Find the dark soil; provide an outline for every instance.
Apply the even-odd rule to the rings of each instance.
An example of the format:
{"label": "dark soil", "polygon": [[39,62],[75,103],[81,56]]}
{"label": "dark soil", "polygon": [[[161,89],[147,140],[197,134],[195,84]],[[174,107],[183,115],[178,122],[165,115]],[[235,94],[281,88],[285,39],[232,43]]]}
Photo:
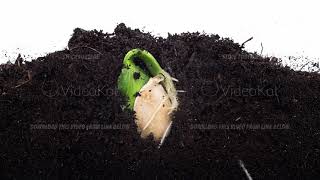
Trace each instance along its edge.
{"label": "dark soil", "polygon": [[[112,35],[98,31],[86,31],[76,28],[68,44],[68,49],[52,53],[31,62],[22,62],[19,58],[15,64],[4,64],[0,66],[0,147],[1,179],[103,179],[133,176],[139,178],[183,178],[248,179],[238,161],[242,161],[253,179],[315,179],[320,177],[320,102],[320,75],[315,73],[297,72],[281,66],[276,58],[265,58],[253,53],[248,53],[238,44],[229,39],[222,38],[217,35],[207,35],[196,33],[185,33],[178,35],[170,35],[166,38],[156,38],[149,34],[128,28],[123,24],[119,24]],[[152,53],[166,71],[179,80],[176,89],[187,91],[179,93],[180,106],[173,120],[173,126],[170,134],[160,149],[151,139],[142,140],[136,130],[133,113],[124,110],[124,100],[116,89],[117,79],[121,69],[124,55],[133,48],[143,48]],[[108,129],[72,129],[66,125],[81,125],[103,124],[113,126]],[[241,130],[233,127],[250,126]],[[262,125],[255,129],[252,125]],[[261,128],[270,125],[274,128]]]}

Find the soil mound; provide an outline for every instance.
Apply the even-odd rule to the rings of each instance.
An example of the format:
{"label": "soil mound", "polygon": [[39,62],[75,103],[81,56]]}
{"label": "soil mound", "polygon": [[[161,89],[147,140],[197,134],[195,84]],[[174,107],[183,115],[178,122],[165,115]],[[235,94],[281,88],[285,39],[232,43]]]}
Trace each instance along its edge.
{"label": "soil mound", "polygon": [[[315,73],[297,72],[282,66],[277,59],[264,57],[244,51],[240,45],[227,38],[197,33],[169,34],[167,38],[155,37],[150,34],[128,28],[123,24],[119,24],[111,35],[98,30],[88,31],[77,28],[68,43],[68,48],[28,62],[18,58],[15,64],[4,64],[0,66],[0,153],[2,168],[1,179],[12,178],[22,178],[77,179],[81,178],[88,179],[135,176],[139,178],[182,177],[210,177],[230,179],[247,179],[239,164],[241,159],[253,179],[274,179],[306,177],[319,177],[320,137],[320,75]],[[116,89],[117,79],[120,73],[124,55],[133,48],[142,48],[151,52],[163,68],[179,81],[176,85],[178,90],[185,90],[178,95],[180,106],[174,117],[171,132],[160,150],[151,139],[142,140],[137,132],[133,114],[124,110],[124,100]]]}

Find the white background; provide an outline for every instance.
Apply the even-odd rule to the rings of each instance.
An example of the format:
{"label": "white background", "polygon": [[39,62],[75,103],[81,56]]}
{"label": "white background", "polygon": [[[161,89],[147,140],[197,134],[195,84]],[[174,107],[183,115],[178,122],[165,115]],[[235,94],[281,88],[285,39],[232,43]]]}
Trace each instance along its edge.
{"label": "white background", "polygon": [[44,54],[65,48],[74,28],[78,27],[89,30],[94,29],[101,29],[105,32],[112,32],[118,23],[124,22],[129,27],[142,29],[155,35],[166,37],[168,32],[172,33],[191,32],[197,31],[218,34],[223,37],[229,37],[240,43],[251,37],[255,38],[246,44],[246,49],[253,52],[261,52],[261,42],[264,48],[263,55],[282,57],[293,56],[298,57],[303,56],[318,63],[320,55],[319,45],[320,39],[320,28],[319,23],[320,13],[318,1],[272,0],[261,1],[257,0],[232,0],[215,1],[211,0],[183,1],[164,0],[160,1],[145,0],[127,1],[122,0],[106,1],[92,0],[88,1],[74,0],[69,1],[63,0],[48,1],[44,0],[8,0],[0,2],[0,63],[14,60],[19,52],[31,59]]}

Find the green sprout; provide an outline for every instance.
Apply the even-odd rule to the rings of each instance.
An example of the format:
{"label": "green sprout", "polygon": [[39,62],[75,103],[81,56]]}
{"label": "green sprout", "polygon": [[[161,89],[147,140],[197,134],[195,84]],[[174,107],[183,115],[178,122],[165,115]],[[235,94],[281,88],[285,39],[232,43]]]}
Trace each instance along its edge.
{"label": "green sprout", "polygon": [[[139,49],[131,49],[125,56],[123,62],[124,67],[123,67],[120,75],[118,79],[118,88],[122,94],[128,98],[128,105],[129,109],[133,110],[135,100],[141,88],[147,83],[150,78],[149,74],[154,77],[158,75],[163,75],[164,79],[161,83],[166,91],[173,105],[173,107],[177,107],[176,90],[172,80],[176,80],[166,72],[162,69],[157,61],[148,51]],[[142,60],[146,67],[149,72],[145,72],[141,67],[135,64],[134,59],[136,58]]]}

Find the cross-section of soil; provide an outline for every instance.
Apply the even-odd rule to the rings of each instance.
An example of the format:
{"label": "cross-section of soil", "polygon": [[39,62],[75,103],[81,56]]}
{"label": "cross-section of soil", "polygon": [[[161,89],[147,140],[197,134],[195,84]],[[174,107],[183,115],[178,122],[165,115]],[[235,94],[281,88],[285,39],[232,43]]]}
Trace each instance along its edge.
{"label": "cross-section of soil", "polygon": [[[49,54],[30,62],[25,62],[20,58],[13,64],[4,64],[0,66],[0,144],[1,179],[105,179],[113,177],[162,178],[187,178],[246,179],[247,175],[240,163],[241,161],[253,179],[312,179],[320,176],[319,160],[320,154],[320,75],[315,73],[297,72],[282,66],[277,58],[265,58],[253,53],[246,52],[240,45],[217,35],[208,35],[196,33],[186,33],[178,35],[170,35],[166,38],[157,38],[147,33],[128,28],[123,24],[119,24],[111,35],[100,31],[87,31],[77,28],[69,41],[67,49]],[[125,103],[116,87],[124,55],[133,48],[142,48],[151,52],[163,68],[179,81],[176,84],[180,106],[174,116],[171,132],[160,149],[150,138],[145,140],[141,139],[134,121],[134,114],[124,108]]]}

